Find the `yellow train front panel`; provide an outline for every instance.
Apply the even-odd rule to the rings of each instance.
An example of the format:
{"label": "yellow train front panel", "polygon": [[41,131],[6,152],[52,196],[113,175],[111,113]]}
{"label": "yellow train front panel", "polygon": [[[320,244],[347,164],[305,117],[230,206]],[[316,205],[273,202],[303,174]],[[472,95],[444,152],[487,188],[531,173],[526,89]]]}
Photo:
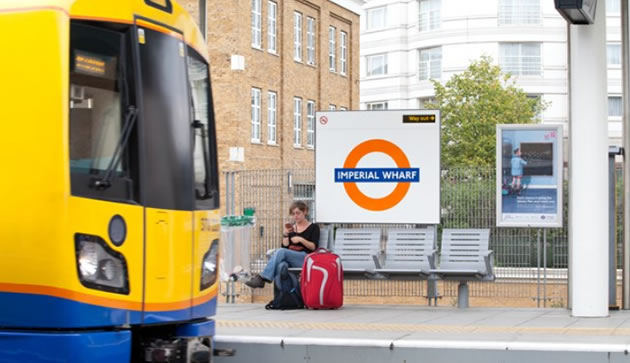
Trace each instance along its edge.
{"label": "yellow train front panel", "polygon": [[[188,77],[192,63],[197,69],[208,58],[204,42],[191,17],[174,2],[164,1],[171,9],[163,9],[143,0],[115,0],[105,3],[88,0],[8,0],[0,3],[0,30],[8,36],[2,37],[3,59],[0,75],[4,85],[0,90],[0,148],[6,177],[0,178],[2,197],[0,240],[0,298],[3,302],[0,325],[9,327],[68,328],[157,323],[188,320],[214,314],[216,299],[216,249],[212,243],[218,243],[218,195],[199,191],[204,182],[209,189],[209,181],[199,181],[199,158],[193,155],[199,142],[214,143],[214,131],[210,115],[193,124]],[[205,173],[216,173],[216,153],[207,158],[213,165]],[[194,141],[205,127],[204,138]]]}

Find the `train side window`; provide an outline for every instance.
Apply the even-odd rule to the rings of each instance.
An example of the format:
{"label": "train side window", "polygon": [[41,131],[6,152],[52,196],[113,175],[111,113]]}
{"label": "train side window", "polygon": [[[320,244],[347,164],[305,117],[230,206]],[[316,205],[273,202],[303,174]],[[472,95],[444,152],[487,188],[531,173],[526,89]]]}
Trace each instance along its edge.
{"label": "train side window", "polygon": [[136,113],[131,85],[128,37],[125,33],[79,23],[72,23],[71,29],[70,72],[70,117],[69,128],[71,187],[72,194],[101,199],[130,201],[134,199],[134,173],[130,167],[135,164],[130,160],[130,154],[136,154],[135,127]]}
{"label": "train side window", "polygon": [[219,207],[218,175],[215,124],[209,74],[209,67],[205,62],[192,48],[188,47],[188,73],[191,91],[191,104],[194,118],[193,125],[194,130],[193,153],[194,176],[196,203],[196,209],[214,209]]}

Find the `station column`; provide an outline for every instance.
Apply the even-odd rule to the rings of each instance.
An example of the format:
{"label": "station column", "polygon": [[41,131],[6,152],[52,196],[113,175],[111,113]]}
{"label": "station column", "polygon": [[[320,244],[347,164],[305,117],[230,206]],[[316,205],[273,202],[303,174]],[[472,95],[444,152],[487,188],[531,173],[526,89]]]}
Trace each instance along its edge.
{"label": "station column", "polygon": [[608,155],[606,25],[605,0],[598,0],[594,23],[589,25],[569,25],[569,82],[570,111],[569,134],[569,224],[570,254],[569,258],[570,280],[570,298],[572,315],[578,317],[603,317],[608,315],[608,194],[608,180],[607,159]]}

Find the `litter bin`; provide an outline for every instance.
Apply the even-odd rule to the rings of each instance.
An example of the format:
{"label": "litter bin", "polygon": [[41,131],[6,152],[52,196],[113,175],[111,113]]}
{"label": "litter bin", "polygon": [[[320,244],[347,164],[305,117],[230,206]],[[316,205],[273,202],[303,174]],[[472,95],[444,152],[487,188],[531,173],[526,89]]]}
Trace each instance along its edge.
{"label": "litter bin", "polygon": [[221,219],[221,226],[220,275],[221,281],[225,282],[226,288],[226,301],[234,303],[237,295],[235,291],[235,281],[249,276],[250,264],[250,250],[252,231],[255,220],[253,213],[251,215],[233,216],[226,216]]}

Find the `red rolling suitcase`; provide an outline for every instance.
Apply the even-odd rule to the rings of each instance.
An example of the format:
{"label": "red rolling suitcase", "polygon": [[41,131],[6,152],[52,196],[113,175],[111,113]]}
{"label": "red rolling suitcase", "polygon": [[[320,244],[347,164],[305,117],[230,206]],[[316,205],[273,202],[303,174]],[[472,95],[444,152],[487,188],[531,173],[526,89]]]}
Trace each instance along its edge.
{"label": "red rolling suitcase", "polygon": [[343,269],[339,256],[323,248],[319,248],[314,252],[306,256],[302,269],[301,278],[301,290],[304,303],[307,308],[316,309],[335,309],[343,306]]}

